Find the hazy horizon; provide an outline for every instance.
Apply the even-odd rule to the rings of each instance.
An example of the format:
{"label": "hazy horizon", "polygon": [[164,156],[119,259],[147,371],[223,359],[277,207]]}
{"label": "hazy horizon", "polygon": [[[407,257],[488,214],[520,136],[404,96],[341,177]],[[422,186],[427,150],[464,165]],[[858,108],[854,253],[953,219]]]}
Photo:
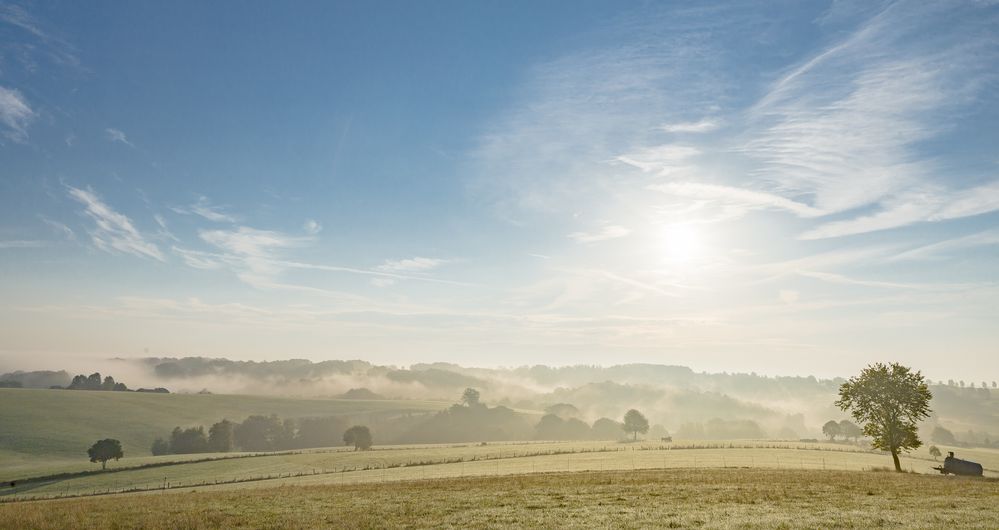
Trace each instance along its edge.
{"label": "hazy horizon", "polygon": [[445,361],[470,366],[665,364],[699,371],[849,377],[871,362],[899,361],[935,379],[999,379],[999,154],[998,3],[954,0],[938,2],[729,3],[503,2],[245,4],[241,3],[0,3],[0,368],[38,369],[83,366],[88,359],[202,356],[244,360],[357,359],[394,366]]}

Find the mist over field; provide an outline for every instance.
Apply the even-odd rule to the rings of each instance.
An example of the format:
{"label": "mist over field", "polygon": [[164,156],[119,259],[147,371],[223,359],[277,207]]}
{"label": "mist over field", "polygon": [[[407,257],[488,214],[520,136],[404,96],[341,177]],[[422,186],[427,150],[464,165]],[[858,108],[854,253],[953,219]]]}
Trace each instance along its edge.
{"label": "mist over field", "polygon": [[[22,380],[27,387],[67,386],[74,375],[99,372],[134,387],[164,387],[175,393],[211,393],[317,398],[359,397],[349,392],[363,390],[362,399],[457,401],[465,387],[478,389],[484,402],[526,411],[543,411],[557,404],[568,404],[577,409],[569,415],[590,423],[602,417],[617,418],[630,407],[642,410],[652,422],[683,438],[730,439],[776,439],[823,438],[821,427],[827,420],[847,418],[833,403],[843,379],[822,380],[811,376],[791,377],[768,377],[755,374],[699,373],[682,366],[628,364],[604,367],[594,366],[551,367],[539,365],[510,368],[471,368],[448,363],[417,364],[405,367],[382,366],[359,360],[333,360],[321,362],[294,360],[264,362],[190,357],[96,360],[75,370],[12,372],[0,375],[0,380]],[[934,414],[923,430],[939,424],[972,439],[999,438],[999,391],[984,387],[962,388],[941,383],[932,386],[935,396]]]}

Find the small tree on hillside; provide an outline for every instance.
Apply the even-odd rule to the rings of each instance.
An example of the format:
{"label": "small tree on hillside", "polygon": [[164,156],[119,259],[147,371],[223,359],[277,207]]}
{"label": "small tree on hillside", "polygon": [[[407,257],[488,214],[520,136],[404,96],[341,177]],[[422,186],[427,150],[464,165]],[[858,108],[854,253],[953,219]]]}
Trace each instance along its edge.
{"label": "small tree on hillside", "polygon": [[823,425],[822,430],[823,434],[829,437],[830,441],[834,441],[835,437],[836,436],[841,434],[840,424],[834,420],[830,420]]}
{"label": "small tree on hillside", "polygon": [[850,410],[853,418],[863,426],[864,434],[870,436],[874,447],[891,453],[895,470],[901,472],[899,452],[919,448],[922,444],[917,435],[917,423],[930,415],[929,405],[932,395],[921,373],[896,363],[888,364],[876,363],[865,368],[860,375],[842,384],[839,391],[840,399],[835,402],[843,411]]}
{"label": "small tree on hillside", "polygon": [[366,450],[371,448],[372,444],[372,436],[369,428],[365,426],[355,425],[350,428],[344,433],[343,438],[345,444],[354,446],[356,450]]}
{"label": "small tree on hillside", "polygon": [[935,445],[931,445],[929,449],[929,454],[934,457],[935,460],[941,456],[941,452],[937,446]]}
{"label": "small tree on hillside", "polygon": [[637,440],[637,434],[640,433],[645,434],[649,429],[649,423],[645,416],[635,409],[631,409],[625,414],[624,419],[623,430],[627,433],[633,433],[633,440]]}
{"label": "small tree on hillside", "polygon": [[89,448],[87,452],[91,462],[94,463],[100,462],[102,465],[102,469],[106,469],[106,461],[113,459],[116,461],[123,457],[123,453],[120,442],[115,439],[104,439],[96,442]]}
{"label": "small tree on hillside", "polygon": [[467,406],[472,407],[479,405],[480,401],[480,392],[473,388],[466,388],[463,393],[461,401]]}

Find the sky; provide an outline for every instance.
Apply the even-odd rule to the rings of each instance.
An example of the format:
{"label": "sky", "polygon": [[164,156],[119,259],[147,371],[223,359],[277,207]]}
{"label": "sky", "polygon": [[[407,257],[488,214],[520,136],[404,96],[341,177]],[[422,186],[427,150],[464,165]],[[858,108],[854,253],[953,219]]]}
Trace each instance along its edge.
{"label": "sky", "polygon": [[477,366],[661,363],[714,371],[850,376],[872,361],[902,361],[934,379],[996,379],[999,365],[999,3],[987,0],[780,2],[497,1],[369,2],[0,2],[0,369],[53,367],[80,358],[196,355],[237,359],[361,359],[395,365],[441,361]]}

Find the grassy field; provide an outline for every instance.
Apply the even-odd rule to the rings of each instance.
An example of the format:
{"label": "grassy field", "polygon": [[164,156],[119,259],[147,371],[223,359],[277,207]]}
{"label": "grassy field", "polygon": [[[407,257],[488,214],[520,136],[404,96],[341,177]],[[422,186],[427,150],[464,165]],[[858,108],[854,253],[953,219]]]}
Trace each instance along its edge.
{"label": "grassy field", "polygon": [[[188,488],[208,489],[263,488],[279,485],[343,484],[476,476],[595,470],[699,468],[751,468],[829,470],[864,470],[891,465],[889,457],[850,445],[767,441],[679,442],[667,445],[656,443],[570,442],[435,445],[383,447],[370,451],[355,452],[342,448],[294,453],[265,454],[241,458],[227,458],[201,462],[185,462],[176,456],[158,457],[163,466],[122,468],[109,472],[93,472],[86,475],[20,482],[17,487],[0,490],[0,500],[24,499],[141,490]],[[905,469],[921,473],[933,473],[934,460],[915,456],[902,458]],[[999,463],[998,452],[985,465]]]}
{"label": "grassy field", "polygon": [[670,469],[656,470],[543,473],[502,477],[474,477],[367,484],[288,486],[242,490],[150,493],[4,504],[0,505],[0,528],[139,528],[162,529],[232,528],[414,528],[515,527],[718,528],[999,528],[999,513],[994,509],[999,487],[996,480],[875,472],[770,469]]}
{"label": "grassy field", "polygon": [[18,470],[31,470],[32,474],[42,474],[42,467],[47,465],[51,469],[62,469],[76,461],[84,470],[88,463],[79,461],[91,444],[98,439],[112,437],[121,440],[127,458],[149,454],[149,447],[156,436],[167,436],[174,426],[209,425],[224,418],[239,421],[252,414],[276,414],[282,417],[299,417],[341,415],[362,416],[375,413],[436,411],[447,407],[447,403],[419,401],[304,399],[260,396],[167,394],[51,390],[43,389],[0,389],[0,476]]}

